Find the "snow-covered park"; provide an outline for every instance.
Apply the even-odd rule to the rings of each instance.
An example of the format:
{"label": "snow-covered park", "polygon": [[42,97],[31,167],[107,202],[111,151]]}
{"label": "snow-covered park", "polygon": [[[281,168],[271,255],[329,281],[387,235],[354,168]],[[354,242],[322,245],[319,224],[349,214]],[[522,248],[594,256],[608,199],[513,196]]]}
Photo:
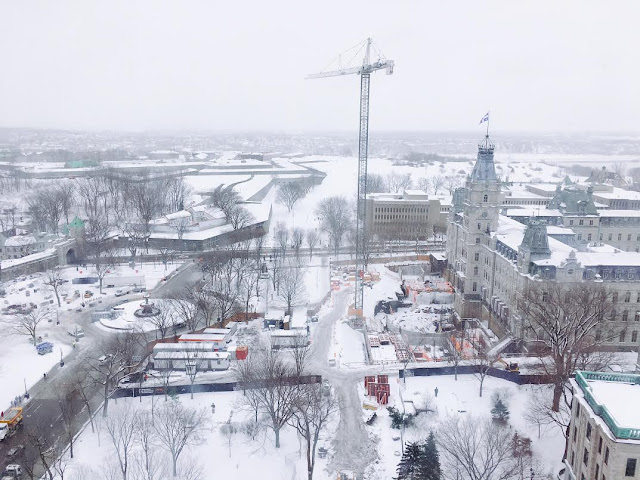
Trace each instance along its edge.
{"label": "snow-covered park", "polygon": [[[4,326],[0,344],[0,404],[5,410],[15,397],[24,394],[54,366],[73,351],[74,338],[68,333],[68,327],[73,324],[85,325],[90,319],[90,312],[101,310],[104,305],[116,303],[116,293],[120,288],[106,288],[109,277],[128,276],[144,277],[145,287],[148,291],[163,283],[163,279],[178,267],[179,263],[169,264],[166,269],[161,263],[139,264],[133,269],[125,265],[118,265],[108,273],[103,282],[103,293],[100,295],[98,283],[82,284],[74,284],[71,280],[96,276],[90,264],[86,268],[73,266],[61,268],[59,273],[64,282],[57,288],[61,301],[61,307],[57,306],[56,297],[52,287],[46,285],[48,274],[44,272],[18,278],[4,283],[6,294],[3,299],[3,308],[0,320]],[[43,317],[36,326],[36,342],[53,342],[53,352],[39,356],[30,336],[24,334],[24,328],[19,328],[23,333],[18,333],[13,327],[23,311],[31,310],[34,316]],[[142,294],[133,292],[118,298],[125,301],[134,295],[139,299],[137,305],[142,299]],[[83,344],[83,339],[79,339],[80,349]]]}

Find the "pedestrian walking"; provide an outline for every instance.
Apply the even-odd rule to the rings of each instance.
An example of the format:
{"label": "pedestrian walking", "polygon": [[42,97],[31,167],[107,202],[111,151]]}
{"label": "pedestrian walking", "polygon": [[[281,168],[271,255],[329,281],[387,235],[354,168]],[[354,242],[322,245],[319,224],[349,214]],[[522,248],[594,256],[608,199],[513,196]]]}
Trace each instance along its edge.
{"label": "pedestrian walking", "polygon": [[47,376],[46,372],[42,374],[44,375],[43,376],[46,381]]}
{"label": "pedestrian walking", "polygon": [[435,395],[436,399],[438,395],[438,387],[435,387],[434,391]]}

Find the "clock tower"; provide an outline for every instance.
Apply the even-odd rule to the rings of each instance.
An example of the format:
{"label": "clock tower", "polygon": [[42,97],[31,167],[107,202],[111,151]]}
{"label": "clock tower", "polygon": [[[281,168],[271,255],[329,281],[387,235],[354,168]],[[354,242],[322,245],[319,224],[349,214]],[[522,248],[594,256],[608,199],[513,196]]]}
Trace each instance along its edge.
{"label": "clock tower", "polygon": [[455,244],[448,247],[448,257],[453,276],[456,291],[455,300],[455,308],[461,318],[482,318],[481,300],[481,285],[492,232],[497,230],[500,201],[501,185],[495,171],[494,156],[494,147],[488,134],[478,148],[477,159],[471,174],[467,179],[461,207],[450,224],[448,241]]}

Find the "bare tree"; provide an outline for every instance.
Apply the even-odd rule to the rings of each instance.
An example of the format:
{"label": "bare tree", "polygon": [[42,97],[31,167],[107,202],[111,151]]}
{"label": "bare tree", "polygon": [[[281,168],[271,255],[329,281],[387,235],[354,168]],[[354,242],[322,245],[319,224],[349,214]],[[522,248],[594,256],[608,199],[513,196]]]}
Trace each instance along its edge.
{"label": "bare tree", "polygon": [[233,435],[237,433],[238,429],[237,425],[231,421],[230,417],[229,420],[223,424],[220,428],[221,433],[227,438],[229,454],[229,457],[231,457],[231,449],[232,439]]}
{"label": "bare tree", "polygon": [[367,181],[366,185],[367,193],[381,193],[386,191],[386,183],[382,175],[373,173],[369,173],[367,176]]}
{"label": "bare tree", "polygon": [[175,400],[162,405],[159,409],[153,424],[157,439],[162,448],[166,450],[171,456],[173,471],[173,476],[176,477],[178,473],[177,463],[179,458],[185,447],[192,445],[198,445],[204,442],[203,434],[208,425],[208,416],[206,410],[185,407]]}
{"label": "bare tree", "polygon": [[113,415],[105,419],[105,428],[111,441],[118,463],[121,475],[123,480],[128,480],[134,451],[136,444],[136,436],[139,426],[139,416],[128,401],[118,410],[117,415]]}
{"label": "bare tree", "polygon": [[74,439],[79,430],[77,423],[76,425],[77,416],[83,408],[82,401],[78,398],[78,394],[75,383],[68,383],[58,382],[53,390],[57,401],[64,430],[69,445],[70,459],[74,457]]}
{"label": "bare tree", "polygon": [[318,245],[319,241],[319,236],[317,230],[313,229],[309,229],[306,233],[306,240],[309,250],[310,260],[312,257],[314,248]]}
{"label": "bare tree", "polygon": [[299,305],[304,298],[306,293],[305,288],[305,281],[306,269],[304,264],[298,259],[286,258],[283,267],[279,270],[279,274],[277,296],[286,306],[285,315],[292,315],[293,311],[293,307]]}
{"label": "bare tree", "polygon": [[316,210],[316,215],[320,218],[321,229],[327,233],[334,248],[334,251],[337,256],[343,238],[353,223],[352,213],[354,209],[350,205],[345,197],[337,196],[324,198],[319,204]]}
{"label": "bare tree", "polygon": [[181,217],[176,219],[171,222],[171,226],[176,232],[179,240],[183,239],[184,234],[191,225],[191,217]]}
{"label": "bare tree", "polygon": [[62,284],[63,286],[64,280],[62,277],[59,269],[55,268],[47,271],[46,279],[43,283],[53,289],[59,307],[61,307],[61,302],[59,294],[59,289]]}
{"label": "bare tree", "polygon": [[105,357],[104,361],[100,362],[91,363],[92,375],[95,381],[103,387],[103,417],[107,417],[111,388],[115,387],[117,383],[123,375],[136,367],[140,363],[135,361],[135,356],[142,356],[143,350],[146,342],[140,333],[126,332],[112,335],[103,339],[98,343],[97,350]]}
{"label": "bare tree", "polygon": [[214,206],[222,211],[229,223],[230,214],[234,206],[242,200],[239,194],[234,190],[233,186],[226,186],[220,185],[212,192],[211,201]]}
{"label": "bare tree", "polygon": [[554,384],[554,394],[551,408],[555,412],[559,411],[564,390],[568,387],[568,380],[577,368],[600,370],[610,363],[611,355],[599,351],[605,343],[612,341],[619,334],[618,330],[606,326],[606,322],[616,314],[611,294],[600,284],[582,282],[578,284],[564,284],[553,282],[533,283],[524,293],[517,305],[530,334],[535,335],[544,347],[540,352],[541,359],[540,366]]}
{"label": "bare tree", "polygon": [[446,337],[442,339],[442,344],[441,346],[445,353],[448,361],[453,364],[454,368],[454,377],[457,382],[458,367],[462,359],[462,345],[457,341],[455,337],[451,335],[447,335]]}
{"label": "bare tree", "polygon": [[445,178],[444,182],[444,186],[448,191],[448,192],[451,196],[455,190],[462,185],[459,177],[455,176],[449,176]]}
{"label": "bare tree", "polygon": [[443,460],[453,478],[454,473],[460,478],[465,478],[471,480],[507,480],[519,478],[520,468],[518,459],[514,457],[510,447],[512,430],[489,421],[470,417],[451,416],[444,420],[438,429],[438,443]]}
{"label": "bare tree", "polygon": [[295,371],[293,366],[278,352],[265,345],[259,345],[251,354],[256,357],[252,362],[252,370],[242,370],[242,386],[245,390],[244,400],[250,405],[258,405],[260,410],[269,418],[269,427],[273,430],[275,437],[275,447],[280,448],[280,431],[290,420],[294,413],[294,408],[301,391],[295,380]]}
{"label": "bare tree", "polygon": [[92,432],[95,432],[95,426],[94,417],[90,401],[93,395],[93,387],[95,383],[91,375],[91,369],[86,365],[81,365],[68,371],[65,381],[70,385],[72,385],[78,397],[86,408],[90,421]]}
{"label": "bare tree", "polygon": [[178,211],[183,210],[192,192],[191,188],[183,176],[169,178],[164,181],[163,190],[167,207],[172,211]]}
{"label": "bare tree", "polygon": [[319,384],[312,384],[304,387],[304,394],[297,397],[294,407],[294,412],[292,418],[288,421],[296,430],[301,437],[305,440],[306,446],[306,453],[308,480],[312,480],[315,466],[316,448],[320,434],[337,410],[337,403],[331,391],[327,391]]}
{"label": "bare tree", "polygon": [[174,314],[181,320],[190,332],[193,332],[198,329],[200,322],[200,316],[198,313],[198,308],[195,302],[196,298],[194,296],[196,286],[193,284],[187,284],[183,290],[171,292],[167,297],[170,298],[171,308]]}
{"label": "bare tree", "polygon": [[277,222],[275,229],[274,238],[280,250],[280,255],[284,257],[287,249],[289,245],[289,236],[290,232],[285,223],[283,222]]}
{"label": "bare tree", "polygon": [[38,338],[37,333],[39,330],[40,324],[48,319],[48,312],[40,309],[31,311],[31,312],[19,315],[8,321],[9,325],[16,333],[30,337],[34,346],[37,345],[37,340]]}
{"label": "bare tree", "polygon": [[155,438],[154,419],[150,412],[143,412],[138,415],[138,427],[135,433],[136,442],[139,448],[139,452],[134,457],[135,478],[139,478],[145,480],[155,480],[161,478],[161,472],[163,468],[163,464],[157,450],[157,443]]}
{"label": "bare tree", "polygon": [[239,204],[235,204],[234,206],[230,208],[227,214],[227,219],[230,224],[234,230],[238,230],[242,228],[247,227],[253,221],[254,217],[246,208]]}
{"label": "bare tree", "polygon": [[431,178],[431,185],[433,188],[435,196],[436,194],[437,196],[439,192],[443,187],[445,182],[445,178],[441,175],[436,175]]}
{"label": "bare tree", "polygon": [[496,360],[496,358],[493,354],[489,353],[489,349],[486,347],[478,346],[477,353],[471,362],[479,369],[475,375],[479,382],[479,397],[482,397],[483,391],[483,387],[484,381],[490,369]]}
{"label": "bare tree", "polygon": [[417,188],[427,193],[430,191],[431,186],[431,182],[429,178],[425,176],[426,177],[421,177],[418,179]]}
{"label": "bare tree", "polygon": [[132,185],[128,193],[130,203],[142,227],[144,233],[146,249],[148,253],[148,239],[150,235],[150,226],[153,219],[161,213],[162,209],[162,195],[156,182],[148,181],[143,181]]}
{"label": "bare tree", "polygon": [[156,328],[156,340],[159,332],[161,340],[165,338],[168,330],[170,329],[173,324],[172,311],[164,307],[162,307],[157,315],[147,318]]}
{"label": "bare tree", "polygon": [[108,225],[103,218],[90,218],[86,227],[83,240],[86,253],[94,264],[96,275],[99,279],[100,293],[102,293],[103,280],[106,275],[114,266],[113,244],[110,238],[110,230]]}
{"label": "bare tree", "polygon": [[400,174],[394,171],[385,177],[386,191],[393,193],[397,193],[403,190],[411,189],[412,185],[412,181],[410,173]]}
{"label": "bare tree", "polygon": [[296,255],[299,255],[300,249],[302,245],[304,238],[304,230],[296,227],[292,229],[291,234],[291,243]]}
{"label": "bare tree", "polygon": [[287,183],[280,186],[279,187],[276,194],[276,202],[287,207],[288,211],[290,212],[298,201],[305,197],[308,192],[308,188],[306,186],[299,183]]}
{"label": "bare tree", "polygon": [[69,219],[70,213],[74,206],[75,202],[75,191],[76,193],[75,185],[71,182],[60,182],[57,187],[57,192],[60,199],[60,207],[63,215],[64,215],[66,223],[69,224]]}
{"label": "bare tree", "polygon": [[253,261],[238,271],[239,281],[240,285],[239,300],[241,300],[244,307],[245,317],[245,322],[249,321],[249,312],[252,299],[256,297],[257,287],[259,284],[259,276],[258,272],[259,268],[259,262]]}

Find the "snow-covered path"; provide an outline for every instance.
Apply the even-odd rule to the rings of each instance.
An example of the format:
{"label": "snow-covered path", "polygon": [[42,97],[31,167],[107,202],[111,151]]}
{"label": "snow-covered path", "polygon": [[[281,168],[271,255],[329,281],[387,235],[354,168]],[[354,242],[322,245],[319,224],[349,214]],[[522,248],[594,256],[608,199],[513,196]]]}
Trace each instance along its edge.
{"label": "snow-covered path", "polygon": [[[352,297],[351,289],[335,294],[334,299],[334,304],[326,314],[322,315],[320,321],[314,330],[309,365],[312,372],[321,375],[330,381],[338,401],[340,416],[340,422],[333,443],[334,454],[329,464],[332,471],[350,470],[362,474],[371,463],[377,458],[375,442],[369,435],[362,418],[362,410],[357,389],[357,383],[369,368],[353,370],[343,370],[328,365],[328,357],[333,327],[346,313],[348,304]],[[374,367],[377,372],[380,367]]]}

